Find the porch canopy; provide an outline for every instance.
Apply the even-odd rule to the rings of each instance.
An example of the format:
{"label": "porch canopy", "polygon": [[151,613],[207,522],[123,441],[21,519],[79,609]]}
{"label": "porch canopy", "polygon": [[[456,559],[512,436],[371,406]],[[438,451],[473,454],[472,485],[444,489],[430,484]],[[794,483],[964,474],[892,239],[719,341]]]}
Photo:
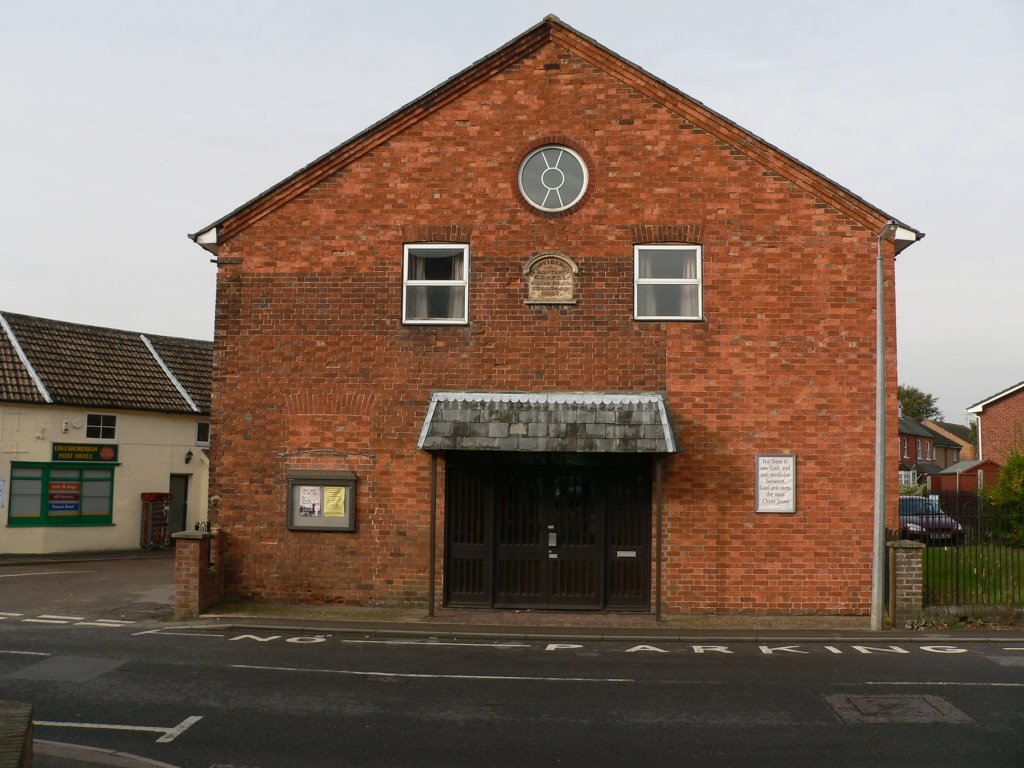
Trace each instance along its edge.
{"label": "porch canopy", "polygon": [[659,393],[620,394],[610,393],[581,393],[438,392],[433,394],[417,446],[422,450],[640,453],[672,453],[677,451],[663,395]]}

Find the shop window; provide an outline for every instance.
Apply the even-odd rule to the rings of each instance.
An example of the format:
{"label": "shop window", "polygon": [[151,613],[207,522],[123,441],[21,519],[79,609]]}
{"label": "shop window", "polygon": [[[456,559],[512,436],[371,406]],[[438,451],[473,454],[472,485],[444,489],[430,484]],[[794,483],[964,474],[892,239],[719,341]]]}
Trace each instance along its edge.
{"label": "shop window", "polygon": [[196,424],[196,436],[195,440],[196,444],[206,446],[210,445],[210,422],[205,421],[201,421]]}
{"label": "shop window", "polygon": [[469,245],[433,244],[405,245],[403,271],[403,322],[411,324],[463,324],[468,322],[468,285]]}
{"label": "shop window", "polygon": [[701,247],[696,245],[634,245],[634,318],[641,320],[702,320],[702,282]]}
{"label": "shop window", "polygon": [[86,465],[42,464],[12,463],[9,499],[8,526],[105,525],[112,523],[112,508],[114,469]]}
{"label": "shop window", "polygon": [[117,416],[108,414],[87,414],[86,437],[94,439],[115,439],[116,435],[116,424]]}

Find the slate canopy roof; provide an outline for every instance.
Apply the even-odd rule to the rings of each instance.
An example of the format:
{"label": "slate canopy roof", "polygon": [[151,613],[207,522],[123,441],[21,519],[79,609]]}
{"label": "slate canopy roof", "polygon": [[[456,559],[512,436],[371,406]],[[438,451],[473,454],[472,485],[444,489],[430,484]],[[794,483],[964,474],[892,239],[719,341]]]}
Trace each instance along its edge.
{"label": "slate canopy roof", "polygon": [[506,451],[642,453],[671,453],[677,450],[663,396],[659,393],[622,394],[604,393],[504,393],[439,392],[433,394],[418,445],[421,450],[491,450]]}
{"label": "slate canopy roof", "polygon": [[141,334],[136,332],[77,324],[6,312],[0,314],[0,401],[178,413],[209,414],[212,373],[212,342],[173,337]]}

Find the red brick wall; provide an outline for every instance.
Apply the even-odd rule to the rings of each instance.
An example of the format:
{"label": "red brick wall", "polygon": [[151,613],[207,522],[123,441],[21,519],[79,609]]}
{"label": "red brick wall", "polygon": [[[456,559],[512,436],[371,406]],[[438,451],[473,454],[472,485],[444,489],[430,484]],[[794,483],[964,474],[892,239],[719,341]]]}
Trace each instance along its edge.
{"label": "red brick wall", "polygon": [[[424,605],[428,588],[430,457],[415,448],[432,390],[666,391],[681,451],[666,463],[664,610],[866,614],[869,608],[874,424],[875,235],[821,201],[565,50],[549,44],[248,227],[222,246],[220,257],[244,262],[219,268],[211,493],[222,498],[215,522],[227,530],[228,589],[257,599]],[[470,325],[454,327],[401,325],[402,245],[426,229],[470,242]],[[633,242],[681,235],[704,243],[705,323],[631,321]],[[356,534],[292,532],[285,529],[286,472],[297,469],[353,470],[359,477]],[[551,136],[575,147],[588,161],[591,185],[583,204],[568,214],[544,217],[521,201],[514,178],[521,157]],[[521,266],[534,253],[553,250],[568,254],[580,267],[576,306],[527,306]],[[798,513],[786,516],[754,514],[754,455],[759,452],[798,454]],[[896,451],[893,261],[887,253],[890,456]]]}
{"label": "red brick wall", "polygon": [[1003,465],[1011,452],[1015,449],[1024,449],[1024,390],[1020,390],[984,407],[981,417],[981,449],[983,457]]}

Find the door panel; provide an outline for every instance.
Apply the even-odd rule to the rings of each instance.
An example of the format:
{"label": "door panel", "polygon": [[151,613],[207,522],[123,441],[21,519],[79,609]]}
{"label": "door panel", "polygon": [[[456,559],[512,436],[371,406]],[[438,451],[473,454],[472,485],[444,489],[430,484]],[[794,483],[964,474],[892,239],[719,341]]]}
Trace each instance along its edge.
{"label": "door panel", "polygon": [[592,610],[605,608],[644,609],[650,606],[651,465],[648,458],[544,455],[531,457],[465,456],[450,461],[447,471],[445,592],[449,605]]}

